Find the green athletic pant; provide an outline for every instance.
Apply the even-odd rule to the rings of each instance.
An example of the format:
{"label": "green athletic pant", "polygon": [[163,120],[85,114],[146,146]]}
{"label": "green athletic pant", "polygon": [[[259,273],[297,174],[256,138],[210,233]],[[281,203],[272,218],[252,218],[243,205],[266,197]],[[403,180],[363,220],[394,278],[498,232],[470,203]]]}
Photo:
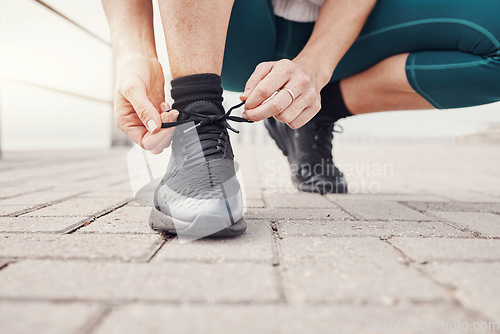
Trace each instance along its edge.
{"label": "green athletic pant", "polygon": [[[397,54],[410,53],[406,66],[407,77],[413,89],[438,109],[465,107],[500,101],[500,0],[379,0],[356,41],[343,58],[333,74],[332,81],[348,77],[365,70],[384,59]],[[270,0],[235,0],[228,32],[222,75],[224,89],[242,91],[248,78],[260,62],[285,58],[292,59],[300,52],[311,34],[314,24],[293,22],[274,16]]]}

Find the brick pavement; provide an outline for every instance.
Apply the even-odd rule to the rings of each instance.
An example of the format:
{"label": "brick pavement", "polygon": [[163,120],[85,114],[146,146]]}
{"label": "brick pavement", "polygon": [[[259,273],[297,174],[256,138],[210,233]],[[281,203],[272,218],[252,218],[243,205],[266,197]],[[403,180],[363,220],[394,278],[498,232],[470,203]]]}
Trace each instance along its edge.
{"label": "brick pavement", "polygon": [[248,230],[245,235],[231,239],[204,239],[182,245],[175,237],[154,232],[147,226],[148,206],[133,201],[128,180],[125,149],[102,151],[7,153],[0,165],[0,333],[196,333],[385,333],[383,326],[399,320],[399,326],[390,333],[430,332],[424,326],[441,320],[441,327],[455,333],[452,326],[459,322],[486,326],[488,321],[500,323],[500,168],[500,151],[495,146],[377,146],[346,145],[336,148],[336,158],[348,175],[351,195],[323,195],[298,193],[290,184],[286,162],[274,147],[240,146],[236,148],[246,189]]}

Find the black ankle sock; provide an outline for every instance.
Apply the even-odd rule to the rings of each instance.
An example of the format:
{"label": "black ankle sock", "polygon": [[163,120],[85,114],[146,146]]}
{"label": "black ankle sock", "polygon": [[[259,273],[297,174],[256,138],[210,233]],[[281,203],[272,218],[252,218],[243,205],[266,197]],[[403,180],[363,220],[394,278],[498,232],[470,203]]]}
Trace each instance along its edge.
{"label": "black ankle sock", "polygon": [[218,74],[206,73],[204,74],[196,74],[177,78],[171,81],[171,95],[174,100],[172,107],[174,109],[178,109],[183,110],[191,103],[199,101],[209,101],[218,106],[223,114],[224,110],[222,104],[223,99],[222,94],[223,90],[221,84],[221,78]]}
{"label": "black ankle sock", "polygon": [[341,93],[340,86],[340,81],[328,83],[321,91],[321,100],[322,108],[314,118],[316,120],[326,121],[334,123],[335,122],[342,118],[348,117],[353,115],[347,108],[345,104]]}

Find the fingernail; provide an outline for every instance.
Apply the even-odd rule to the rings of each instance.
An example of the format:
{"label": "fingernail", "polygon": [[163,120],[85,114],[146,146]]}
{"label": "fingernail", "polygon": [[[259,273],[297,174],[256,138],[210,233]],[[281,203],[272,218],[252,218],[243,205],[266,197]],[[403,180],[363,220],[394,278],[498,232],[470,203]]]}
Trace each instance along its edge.
{"label": "fingernail", "polygon": [[251,90],[249,88],[245,89],[245,90],[241,95],[241,97],[247,97],[248,96],[248,92]]}
{"label": "fingernail", "polygon": [[244,111],[242,114],[242,117],[247,120],[250,120],[248,116]]}
{"label": "fingernail", "polygon": [[153,133],[156,129],[158,127],[156,123],[153,119],[152,119],[148,121],[147,126],[150,132]]}

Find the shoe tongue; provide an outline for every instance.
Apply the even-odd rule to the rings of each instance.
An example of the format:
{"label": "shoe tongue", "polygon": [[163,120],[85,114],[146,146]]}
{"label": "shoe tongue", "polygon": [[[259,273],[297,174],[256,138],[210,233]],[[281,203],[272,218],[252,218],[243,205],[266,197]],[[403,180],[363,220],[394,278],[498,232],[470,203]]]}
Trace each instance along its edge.
{"label": "shoe tongue", "polygon": [[[219,144],[218,139],[221,137],[217,134],[228,131],[218,123],[210,123],[205,125],[199,126],[196,129],[200,145],[194,145],[199,149],[201,144],[201,149],[203,150],[203,154],[196,154],[196,161],[189,161],[195,164],[214,159],[221,158],[225,155],[222,151],[214,152],[214,145]],[[212,115],[224,115],[224,110],[222,106],[209,101],[197,101],[186,106],[184,110],[195,113],[209,116]],[[191,116],[185,113],[180,113],[178,120],[184,120],[197,119],[197,116]]]}
{"label": "shoe tongue", "polygon": [[[187,111],[205,115],[224,115],[224,110],[221,104],[219,107],[218,105],[212,102],[208,101],[197,101],[192,103],[191,103],[185,107],[186,112]],[[188,119],[193,117],[186,114],[179,115],[180,120],[184,119]]]}

